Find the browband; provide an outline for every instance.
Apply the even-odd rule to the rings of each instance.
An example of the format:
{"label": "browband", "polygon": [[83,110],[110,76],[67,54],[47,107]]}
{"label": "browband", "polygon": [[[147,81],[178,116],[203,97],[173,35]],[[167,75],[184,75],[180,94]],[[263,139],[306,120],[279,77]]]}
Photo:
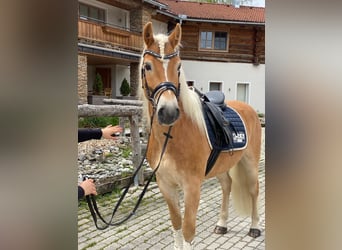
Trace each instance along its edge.
{"label": "browband", "polygon": [[167,60],[172,58],[176,56],[178,56],[179,51],[176,51],[170,54],[166,55],[163,57],[159,54],[153,51],[149,50],[145,50],[143,54],[144,57],[146,53],[147,54],[148,54],[153,56],[157,58]]}

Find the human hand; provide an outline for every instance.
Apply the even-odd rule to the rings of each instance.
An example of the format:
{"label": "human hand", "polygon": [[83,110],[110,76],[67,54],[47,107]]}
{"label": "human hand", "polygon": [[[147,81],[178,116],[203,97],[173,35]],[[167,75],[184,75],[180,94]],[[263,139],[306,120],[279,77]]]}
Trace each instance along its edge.
{"label": "human hand", "polygon": [[115,135],[117,133],[121,133],[123,130],[123,128],[117,125],[117,126],[108,125],[107,127],[101,129],[102,133],[102,137],[106,139],[116,139],[116,137],[112,135]]}
{"label": "human hand", "polygon": [[84,195],[86,196],[90,194],[98,195],[97,194],[96,187],[94,183],[94,180],[92,179],[86,179],[86,180],[80,183],[80,184],[78,185],[82,187],[84,191]]}

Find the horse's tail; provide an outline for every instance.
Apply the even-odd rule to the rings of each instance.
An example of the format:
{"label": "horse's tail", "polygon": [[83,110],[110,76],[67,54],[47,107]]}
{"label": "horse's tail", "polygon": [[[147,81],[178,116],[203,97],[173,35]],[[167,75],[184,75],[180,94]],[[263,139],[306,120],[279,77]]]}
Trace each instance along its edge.
{"label": "horse's tail", "polygon": [[[233,205],[235,209],[240,216],[244,216],[251,215],[252,211],[252,197],[251,192],[253,192],[256,190],[250,190],[251,186],[250,185],[251,181],[253,182],[250,178],[252,177],[251,174],[254,176],[252,172],[256,171],[254,170],[248,169],[248,165],[245,165],[243,160],[242,160],[228,172],[231,177],[232,181],[231,191],[232,195]],[[258,183],[255,184],[255,188],[258,188]]]}

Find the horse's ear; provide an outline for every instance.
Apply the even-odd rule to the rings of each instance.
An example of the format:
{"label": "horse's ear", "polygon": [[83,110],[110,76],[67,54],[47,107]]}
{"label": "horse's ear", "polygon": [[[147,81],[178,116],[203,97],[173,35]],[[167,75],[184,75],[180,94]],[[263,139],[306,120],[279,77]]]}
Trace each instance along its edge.
{"label": "horse's ear", "polygon": [[151,46],[154,42],[153,34],[152,23],[152,22],[148,22],[144,27],[143,31],[143,35],[144,41],[147,47]]}
{"label": "horse's ear", "polygon": [[174,48],[179,45],[181,38],[181,27],[179,23],[178,22],[176,26],[170,35],[169,34],[169,38],[168,38],[170,43],[173,48]]}

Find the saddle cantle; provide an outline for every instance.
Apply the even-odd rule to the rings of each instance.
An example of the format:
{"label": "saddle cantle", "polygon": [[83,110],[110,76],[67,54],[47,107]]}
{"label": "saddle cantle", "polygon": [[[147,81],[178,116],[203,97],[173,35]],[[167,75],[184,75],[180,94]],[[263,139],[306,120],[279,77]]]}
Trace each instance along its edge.
{"label": "saddle cantle", "polygon": [[247,137],[244,123],[239,114],[233,109],[225,104],[225,96],[223,92],[219,91],[211,91],[201,96],[204,119],[206,124],[208,140],[212,150],[207,162],[206,175],[207,175],[215,163],[221,151],[228,151],[241,150],[247,146]]}
{"label": "saddle cantle", "polygon": [[204,97],[205,98],[211,103],[215,104],[218,107],[222,109],[220,110],[224,110],[226,107],[225,102],[224,104],[225,97],[224,93],[220,91],[214,90],[212,91],[210,91],[205,94]]}

